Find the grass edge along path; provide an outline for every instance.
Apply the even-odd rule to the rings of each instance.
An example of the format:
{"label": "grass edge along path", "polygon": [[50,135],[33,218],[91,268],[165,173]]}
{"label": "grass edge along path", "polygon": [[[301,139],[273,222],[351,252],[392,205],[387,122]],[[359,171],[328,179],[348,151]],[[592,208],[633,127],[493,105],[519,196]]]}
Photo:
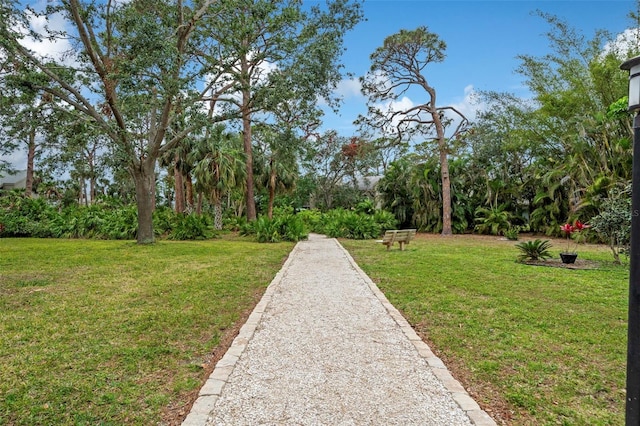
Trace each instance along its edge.
{"label": "grass edge along path", "polygon": [[[372,241],[340,240],[345,248],[445,363],[480,405],[501,424],[526,425],[623,425],[624,414],[628,279],[628,267],[612,265],[609,250],[599,246],[579,246],[579,257],[598,263],[598,269],[578,270],[526,265],[514,262],[518,254],[513,242],[493,237],[471,236],[455,236],[451,238],[421,234],[402,252],[395,248],[390,251]],[[557,256],[565,243],[560,240],[553,241],[552,253]]]}
{"label": "grass edge along path", "polygon": [[179,424],[224,346],[259,299],[293,247],[292,243],[260,244],[238,237],[226,236],[221,239],[197,242],[176,242],[162,241],[150,246],[139,246],[132,242],[85,240],[0,239],[0,425],[55,424],[59,425],[84,424],[119,425],[126,424]]}

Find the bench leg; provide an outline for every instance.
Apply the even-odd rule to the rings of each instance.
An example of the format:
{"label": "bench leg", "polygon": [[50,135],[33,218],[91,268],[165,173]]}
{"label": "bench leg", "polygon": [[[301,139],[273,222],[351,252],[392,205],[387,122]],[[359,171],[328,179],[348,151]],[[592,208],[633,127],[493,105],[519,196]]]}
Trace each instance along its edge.
{"label": "bench leg", "polygon": [[404,242],[400,241],[399,244],[400,250],[403,251],[404,251]]}

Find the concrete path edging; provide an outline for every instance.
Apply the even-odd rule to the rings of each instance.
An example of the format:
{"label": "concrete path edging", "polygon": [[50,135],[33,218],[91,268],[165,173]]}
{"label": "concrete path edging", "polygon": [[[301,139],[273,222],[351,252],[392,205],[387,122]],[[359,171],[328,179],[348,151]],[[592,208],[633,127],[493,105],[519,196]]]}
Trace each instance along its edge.
{"label": "concrete path edging", "polygon": [[263,295],[225,354],[217,363],[214,370],[199,392],[198,398],[193,405],[190,412],[183,422],[181,426],[203,426],[207,423],[208,417],[230,376],[236,363],[245,350],[257,327],[264,312],[271,300],[276,287],[283,278],[295,254],[299,249],[299,244],[296,244],[288,256],[285,262],[265,291]]}
{"label": "concrete path edging", "polygon": [[450,393],[455,401],[468,416],[473,424],[479,426],[497,426],[496,422],[485,412],[467,392],[458,380],[453,377],[440,358],[433,353],[430,348],[417,334],[413,328],[397,309],[390,303],[384,294],[363,270],[359,266],[347,250],[342,245],[338,243],[353,267],[362,277],[368,284],[371,290],[401,329],[410,342],[413,344],[420,355],[429,365],[433,373]]}

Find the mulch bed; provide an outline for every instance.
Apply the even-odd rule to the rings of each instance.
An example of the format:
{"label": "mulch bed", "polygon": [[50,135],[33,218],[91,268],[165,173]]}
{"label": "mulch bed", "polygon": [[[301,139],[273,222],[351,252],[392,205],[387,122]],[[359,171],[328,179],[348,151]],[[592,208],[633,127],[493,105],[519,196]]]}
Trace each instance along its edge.
{"label": "mulch bed", "polygon": [[578,258],[573,264],[565,264],[559,259],[550,259],[534,261],[527,261],[521,262],[528,265],[537,266],[541,266],[561,268],[567,269],[582,270],[588,270],[597,269],[599,266],[598,262],[590,261],[586,260],[582,260]]}

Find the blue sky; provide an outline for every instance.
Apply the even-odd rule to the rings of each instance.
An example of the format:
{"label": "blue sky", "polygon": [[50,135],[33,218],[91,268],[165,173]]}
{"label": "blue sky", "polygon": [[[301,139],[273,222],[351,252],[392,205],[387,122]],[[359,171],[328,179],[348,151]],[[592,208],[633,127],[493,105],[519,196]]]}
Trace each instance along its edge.
{"label": "blue sky", "polygon": [[[632,0],[583,1],[573,0],[562,1],[474,0],[418,0],[408,1],[386,0],[365,0],[364,9],[366,21],[361,23],[345,37],[346,54],[343,59],[346,69],[357,77],[365,74],[370,65],[369,55],[382,44],[384,38],[403,29],[414,29],[423,24],[447,43],[447,57],[444,62],[426,68],[426,74],[430,84],[436,88],[439,106],[452,105],[460,106],[467,112],[471,111],[467,96],[470,90],[510,92],[523,97],[530,96],[521,79],[515,71],[519,64],[518,55],[540,56],[549,52],[549,44],[545,34],[549,29],[548,23],[531,12],[539,10],[561,17],[590,40],[597,29],[605,29],[616,35],[633,25],[627,14],[636,8],[636,2]],[[324,129],[334,129],[346,136],[356,135],[357,131],[352,123],[359,113],[366,113],[365,99],[359,94],[357,84],[345,82],[342,86],[345,101],[339,116],[327,113]],[[413,99],[417,104],[425,99]]]}

